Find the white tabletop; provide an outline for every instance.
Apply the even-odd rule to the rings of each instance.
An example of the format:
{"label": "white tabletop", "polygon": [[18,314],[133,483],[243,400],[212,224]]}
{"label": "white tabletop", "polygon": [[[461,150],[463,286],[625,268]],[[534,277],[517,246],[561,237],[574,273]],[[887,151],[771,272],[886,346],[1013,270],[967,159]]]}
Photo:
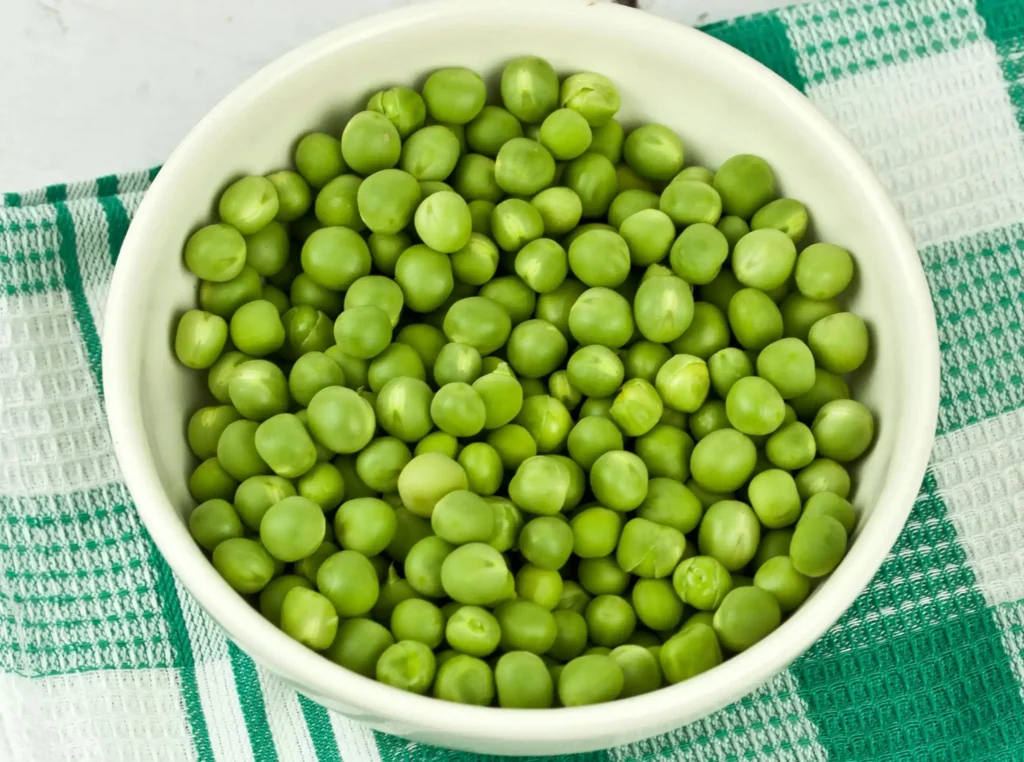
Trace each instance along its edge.
{"label": "white tabletop", "polygon": [[[193,124],[236,85],[265,64],[304,41],[357,18],[418,0],[99,0],[0,0],[0,191],[13,191],[159,165]],[[640,0],[640,8],[690,24],[699,24],[782,5],[782,0]]]}

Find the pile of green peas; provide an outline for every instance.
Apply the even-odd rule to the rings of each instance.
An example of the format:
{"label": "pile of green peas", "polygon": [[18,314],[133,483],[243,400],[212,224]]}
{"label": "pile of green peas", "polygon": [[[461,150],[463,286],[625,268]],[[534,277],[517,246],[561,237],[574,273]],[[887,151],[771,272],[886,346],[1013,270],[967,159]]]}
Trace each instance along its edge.
{"label": "pile of green peas", "polygon": [[870,352],[866,324],[837,301],[855,275],[851,253],[829,242],[800,246],[810,223],[804,203],[777,195],[772,168],[758,155],[736,155],[716,169],[685,165],[681,138],[660,123],[627,130],[614,118],[621,101],[613,83],[598,73],[577,73],[563,79],[540,57],[509,61],[500,78],[500,105],[490,105],[484,79],[465,67],[434,71],[420,91],[398,86],[375,94],[338,136],[314,132],[297,142],[293,168],[237,180],[219,196],[220,221],[197,230],[185,243],[184,264],[200,279],[199,306],[178,321],[174,351],[185,366],[206,372],[212,402],[193,413],[186,435],[199,464],[190,477],[190,531],[225,580],[287,634],[344,667],[397,688],[456,702],[523,708],[578,706],[637,695],[703,673],[770,634],[842,560],[857,519],[847,465],[867,451],[875,434],[872,413],[851,397],[845,376],[861,367]]}

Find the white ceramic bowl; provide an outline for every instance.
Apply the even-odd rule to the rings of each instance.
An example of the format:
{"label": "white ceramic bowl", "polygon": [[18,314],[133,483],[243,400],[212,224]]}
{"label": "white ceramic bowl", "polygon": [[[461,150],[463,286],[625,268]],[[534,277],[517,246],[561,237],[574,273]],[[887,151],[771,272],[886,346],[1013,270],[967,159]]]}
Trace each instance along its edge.
{"label": "white ceramic bowl", "polygon": [[[181,582],[247,654],[312,698],[374,728],[429,743],[486,753],[545,754],[586,751],[637,740],[689,723],[743,696],[793,661],[831,626],[871,579],[902,528],[923,477],[935,427],[938,392],[938,352],[933,310],[915,249],[893,205],[871,171],[836,129],[788,84],[746,56],[696,31],[620,6],[527,0],[461,1],[416,6],[339,29],[304,46],[264,69],[224,100],[185,139],[160,172],[131,225],[115,271],[107,309],[103,365],[110,427],[125,479],[149,532]],[[873,339],[873,367],[858,381],[857,394],[878,416],[877,441],[858,473],[855,500],[862,517],[847,559],[786,624],[753,648],[687,683],[626,700],[583,708],[530,711],[468,707],[401,692],[344,670],[285,636],[225,584],[189,536],[184,518],[192,506],[185,483],[192,463],[183,432],[187,414],[202,401],[203,381],[176,363],[171,346],[174,316],[196,304],[196,282],[182,264],[182,245],[192,229],[210,219],[218,190],[241,173],[263,173],[288,165],[296,137],[317,127],[339,135],[345,116],[360,109],[372,91],[395,84],[422,83],[427,72],[446,65],[466,65],[493,77],[507,59],[527,52],[548,58],[563,73],[592,69],[610,76],[622,93],[622,122],[658,121],[677,129],[688,149],[687,162],[714,166],[738,151],[761,154],[775,167],[783,193],[807,201],[818,237],[850,248],[859,269],[851,306],[869,322]]]}

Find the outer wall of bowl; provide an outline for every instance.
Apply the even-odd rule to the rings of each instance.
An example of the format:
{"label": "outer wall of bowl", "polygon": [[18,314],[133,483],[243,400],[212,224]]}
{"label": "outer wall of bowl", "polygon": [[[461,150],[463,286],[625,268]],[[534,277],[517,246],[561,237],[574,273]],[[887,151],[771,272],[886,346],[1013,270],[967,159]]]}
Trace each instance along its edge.
{"label": "outer wall of bowl", "polygon": [[[116,267],[107,306],[103,365],[108,415],[117,456],[140,515],[171,568],[198,602],[250,656],[316,700],[374,728],[431,744],[494,754],[547,754],[581,752],[639,740],[689,723],[743,696],[791,663],[830,627],[870,581],[901,530],[921,482],[932,443],[938,399],[938,352],[933,310],[915,249],[896,211],[871,171],[834,127],[788,84],[744,55],[696,31],[619,6],[521,0],[453,1],[410,7],[337,30],[302,47],[259,72],[230,95],[193,130],[162,169],[132,223]],[[349,672],[289,639],[266,621],[223,582],[189,536],[183,519],[192,507],[185,481],[192,465],[183,434],[188,413],[204,401],[202,380],[175,364],[171,344],[175,318],[196,302],[197,284],[182,264],[181,249],[189,232],[210,219],[217,190],[243,173],[264,173],[287,165],[297,137],[316,128],[339,134],[344,121],[375,90],[398,83],[422,83],[427,72],[446,65],[469,65],[493,79],[506,60],[527,53],[545,56],[563,73],[595,69],[613,78],[624,98],[620,117],[627,128],[642,121],[661,121],[678,131],[689,151],[687,162],[714,166],[735,152],[765,155],[776,170],[783,193],[807,201],[818,237],[850,248],[859,266],[851,307],[867,319],[873,338],[873,365],[859,382],[858,394],[878,416],[877,441],[858,473],[856,501],[863,519],[846,561],[781,629],[726,664],[677,686],[612,704],[570,709],[526,711],[461,706],[401,692]]]}

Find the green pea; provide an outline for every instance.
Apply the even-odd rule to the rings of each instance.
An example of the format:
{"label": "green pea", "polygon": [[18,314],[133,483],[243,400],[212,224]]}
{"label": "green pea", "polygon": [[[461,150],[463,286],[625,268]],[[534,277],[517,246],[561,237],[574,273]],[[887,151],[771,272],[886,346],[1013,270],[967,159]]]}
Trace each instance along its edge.
{"label": "green pea", "polygon": [[199,464],[188,479],[188,493],[200,503],[217,498],[224,500],[229,500],[239,486],[239,481],[228,473],[216,458],[208,458]]}
{"label": "green pea", "polygon": [[204,281],[200,287],[199,294],[200,305],[205,311],[228,320],[241,305],[262,298],[262,286],[259,274],[251,267],[247,265],[231,280],[220,282]]}
{"label": "green pea", "polygon": [[725,399],[734,384],[740,379],[753,375],[754,368],[750,358],[745,352],[735,347],[728,347],[713,354],[708,360],[708,368],[711,384],[715,392],[720,398]]}
{"label": "green pea", "polygon": [[[409,172],[396,169],[384,169],[370,175],[357,187],[356,200],[360,221],[375,234],[388,235],[398,234],[412,222],[414,213],[422,198],[421,188],[417,181],[425,178],[415,176]],[[323,190],[318,198],[318,206],[320,198],[324,194]],[[349,226],[358,230],[362,226]]]}
{"label": "green pea", "polygon": [[367,372],[367,381],[373,393],[379,394],[387,383],[396,378],[406,377],[418,380],[425,381],[426,373],[422,361],[416,351],[407,345],[397,343],[393,343],[373,359],[369,365]]}
{"label": "green pea", "polygon": [[378,663],[383,653],[396,642],[387,628],[372,620],[361,618],[347,619],[339,624],[336,637],[325,653],[328,658],[344,667],[365,677],[374,677]]}
{"label": "green pea", "polygon": [[648,472],[645,464],[636,454],[625,451],[612,451],[603,454],[594,463],[590,472],[590,486],[601,505],[620,512],[626,512],[636,509],[643,501],[646,496],[648,484]]}
{"label": "green pea", "polygon": [[662,399],[653,385],[642,379],[630,379],[624,384],[615,398],[609,411],[612,419],[626,435],[636,437],[644,435],[653,429],[660,419],[663,411]]}
{"label": "green pea", "polygon": [[644,337],[650,341],[664,344],[679,338],[689,326],[692,321],[694,304],[690,288],[683,280],[673,277],[653,277],[641,283],[636,293],[634,304],[634,311],[637,328]]}
{"label": "green pea", "polygon": [[549,238],[539,238],[528,243],[520,249],[515,259],[516,274],[537,293],[547,293],[558,287],[566,277],[568,270],[566,253],[559,244]]}
{"label": "green pea", "polygon": [[282,630],[297,641],[315,650],[322,651],[329,647],[334,640],[338,627],[338,616],[329,600],[319,593],[301,586],[295,586],[284,596],[280,612],[280,625]]}
{"label": "green pea", "polygon": [[289,402],[288,388],[283,372],[273,363],[263,360],[248,360],[238,365],[231,377],[228,387],[231,403],[242,415],[251,420],[262,420],[287,410]]}
{"label": "green pea", "polygon": [[503,103],[508,110],[521,121],[530,124],[540,123],[552,111],[557,107],[559,95],[559,81],[557,73],[547,61],[535,56],[523,56],[514,59],[507,64],[502,73],[500,90]]}
{"label": "green pea", "polygon": [[666,579],[639,579],[634,586],[631,595],[632,606],[640,622],[651,629],[664,632],[674,630],[682,619],[684,607],[671,582]]}
{"label": "green pea", "polygon": [[488,540],[488,544],[500,552],[504,552],[510,550],[517,544],[523,523],[523,517],[521,512],[508,498],[492,496],[484,499],[491,506],[494,516],[494,529],[491,536]]}
{"label": "green pea", "polygon": [[357,452],[367,445],[372,438],[376,427],[376,421],[372,405],[353,390],[344,387],[332,386],[319,391],[311,400],[308,407],[309,427],[316,440],[333,452],[346,454]]}
{"label": "green pea", "polygon": [[717,222],[722,212],[722,200],[716,190],[705,183],[692,180],[677,180],[670,183],[662,193],[659,202],[659,209],[663,212],[678,226],[684,226],[702,223],[712,226]]}
{"label": "green pea", "polygon": [[623,569],[642,578],[661,578],[670,575],[678,564],[683,554],[686,544],[685,536],[676,529],[641,518],[634,518],[627,522],[623,528],[616,551],[616,560]]}
{"label": "green pea", "polygon": [[701,301],[711,304],[723,313],[727,313],[729,304],[733,296],[743,287],[735,277],[730,269],[724,268],[719,271],[712,281],[698,287],[697,295]]}
{"label": "green pea", "polygon": [[701,358],[687,354],[677,354],[664,363],[656,375],[655,386],[667,406],[678,411],[690,413],[698,410],[706,398],[710,387],[710,378],[707,365]]}
{"label": "green pea", "polygon": [[802,295],[814,300],[827,300],[832,299],[845,290],[853,278],[854,266],[852,258],[847,250],[828,243],[816,243],[805,248],[797,259],[795,272],[797,288]]}
{"label": "green pea", "polygon": [[[572,474],[566,466],[555,459],[541,455],[542,456],[528,456],[519,463],[509,486],[509,496],[518,507],[527,512],[545,515],[555,515],[565,506],[572,487]],[[489,437],[489,443],[501,452],[496,441]]]}
{"label": "green pea", "polygon": [[235,228],[244,235],[253,234],[271,222],[278,213],[279,203],[275,186],[266,178],[258,176],[246,176],[235,182],[224,191],[219,200],[218,211],[222,220]]}
{"label": "green pea", "polygon": [[189,517],[189,531],[199,545],[209,551],[213,551],[222,541],[235,537],[242,537],[244,529],[241,522],[231,503],[222,499],[214,498],[199,504],[192,512]]}
{"label": "green pea", "polygon": [[546,653],[554,644],[558,632],[556,623],[551,611],[531,601],[523,600],[502,602],[494,612],[501,628],[501,648],[507,651],[525,651],[536,654]]}
{"label": "green pea", "polygon": [[792,406],[799,419],[806,421],[812,421],[822,407],[831,401],[849,399],[850,395],[848,386],[844,378],[840,375],[836,375],[816,367],[814,384],[809,391],[802,395],[791,399]]}
{"label": "green pea", "polygon": [[498,453],[506,470],[515,470],[524,462],[537,454],[537,443],[529,432],[524,427],[517,424],[508,424],[497,428],[489,433],[486,440]]}
{"label": "green pea", "polygon": [[569,312],[568,324],[572,337],[582,345],[599,344],[614,349],[624,346],[632,337],[634,330],[634,324],[631,305],[625,298],[608,288],[596,287],[583,292],[576,300]]}
{"label": "green pea", "polygon": [[468,242],[459,250],[451,254],[450,258],[454,277],[464,283],[477,286],[487,283],[494,275],[497,269],[499,259],[497,246],[485,235],[474,231],[470,236]]}
{"label": "green pea", "polygon": [[622,434],[618,428],[610,419],[594,416],[579,419],[568,435],[567,442],[568,450],[574,461],[586,469],[590,469],[598,458],[606,452],[623,449],[623,439]]}
{"label": "green pea", "polygon": [[308,405],[315,394],[321,390],[330,386],[343,386],[346,380],[344,373],[340,366],[324,353],[313,351],[301,355],[293,365],[289,375],[288,386],[293,399],[301,405]]}
{"label": "green pea", "polygon": [[493,510],[480,496],[465,490],[457,490],[447,494],[438,501],[431,516],[431,525],[436,535],[454,545],[460,545],[471,542],[485,542],[491,537],[493,530]]}
{"label": "green pea", "polygon": [[635,444],[635,452],[643,460],[651,477],[667,477],[683,483],[689,476],[689,462],[694,446],[694,441],[687,433],[673,426],[659,423],[646,433],[637,438]]}
{"label": "green pea", "polygon": [[770,462],[777,467],[790,471],[801,469],[812,462],[817,452],[814,437],[809,427],[802,423],[794,422],[782,426],[768,439],[765,445],[765,452]]}
{"label": "green pea", "polygon": [[519,539],[519,546],[524,558],[539,569],[550,570],[560,569],[568,560],[573,548],[573,531],[566,522],[558,518],[547,516],[542,516],[529,520],[523,527]]}
{"label": "green pea", "polygon": [[297,145],[294,158],[297,169],[304,179],[313,187],[320,188],[347,169],[341,153],[340,141],[335,137],[322,133],[310,133],[302,138]]}
{"label": "green pea", "polygon": [[803,511],[800,517],[801,521],[807,518],[818,515],[828,515],[840,522],[847,534],[852,533],[857,521],[856,513],[851,504],[845,499],[831,492],[820,492],[810,496],[805,503]]}
{"label": "green pea", "polygon": [[867,450],[873,440],[874,430],[874,420],[869,408],[854,400],[841,399],[828,402],[821,407],[815,416],[812,426],[817,452],[827,458],[843,463],[857,459]]}
{"label": "green pea", "polygon": [[766,560],[755,573],[754,580],[755,586],[770,593],[776,598],[782,613],[790,613],[800,606],[808,597],[810,590],[810,579],[796,570],[791,559],[785,555],[780,555]]}
{"label": "green pea", "polygon": [[589,150],[590,152],[599,154],[609,159],[613,164],[619,162],[622,157],[624,138],[624,132],[620,123],[614,119],[610,119],[599,126],[591,126],[592,138]]}
{"label": "green pea", "polygon": [[767,531],[763,533],[756,553],[750,565],[755,572],[769,559],[779,556],[788,556],[794,530],[790,528]]}
{"label": "green pea", "polygon": [[[443,559],[440,571],[440,580],[444,593],[459,603],[481,606],[490,606],[507,597],[514,590],[514,581],[500,552],[483,542],[471,542],[451,550]],[[502,616],[496,611],[495,615],[502,623]]]}
{"label": "green pea", "polygon": [[747,564],[754,556],[760,539],[760,527],[757,516],[747,504],[734,500],[723,500],[712,505],[705,513],[700,525],[698,536],[698,546],[702,554],[716,558],[728,571],[737,571]]}
{"label": "green pea", "polygon": [[[347,227],[323,227],[311,235],[303,245],[301,255],[302,270],[317,284],[331,290],[340,291],[348,288],[358,279],[369,274],[371,267],[371,259],[368,245],[357,232]],[[297,302],[293,295],[292,302]]]}
{"label": "green pea", "polygon": [[768,291],[783,286],[793,272],[796,260],[796,249],[792,240],[783,232],[773,229],[759,229],[747,234],[736,243],[731,257],[732,269],[738,280],[746,286]]}
{"label": "green pea", "polygon": [[567,234],[577,226],[582,215],[582,202],[577,194],[571,189],[564,187],[550,187],[538,193],[530,201],[540,214],[544,227],[544,235],[552,238]]}
{"label": "green pea", "polygon": [[320,592],[329,598],[340,616],[348,617],[361,616],[371,611],[379,596],[379,584],[377,574],[367,557],[353,550],[343,550],[334,554],[324,561],[317,573],[317,587]]}
{"label": "green pea", "polygon": [[437,502],[451,491],[468,489],[468,479],[462,467],[452,458],[437,452],[427,452],[414,457],[405,467],[398,478],[398,491],[405,506],[415,514],[426,518],[430,517]]}
{"label": "green pea", "polygon": [[281,626],[281,617],[284,599],[291,590],[297,587],[310,590],[313,584],[307,579],[297,575],[285,574],[270,581],[261,591],[259,597],[259,608],[264,617],[277,626]]}
{"label": "green pea", "polygon": [[296,416],[289,414],[278,414],[259,424],[254,433],[254,446],[260,457],[277,475],[287,478],[297,478],[309,471],[316,464],[317,454],[314,443],[302,422]]}
{"label": "green pea", "polygon": [[780,394],[770,383],[759,377],[749,376],[738,380],[729,391],[726,401],[726,413],[732,426],[739,431],[752,436],[770,434],[781,425],[785,414],[785,404]]}
{"label": "green pea", "polygon": [[626,161],[640,176],[654,180],[665,181],[674,177],[682,168],[684,157],[683,141],[670,129],[661,124],[646,124],[634,130],[626,137],[623,148],[623,155]]}
{"label": "green pea", "polygon": [[524,564],[515,575],[515,591],[517,599],[535,603],[548,610],[553,610],[560,599],[563,583],[560,574],[555,570],[542,569],[531,564]]}
{"label": "green pea", "polygon": [[322,226],[342,226],[361,233],[367,227],[359,212],[358,195],[363,183],[362,177],[352,174],[345,174],[331,180],[317,193],[314,208],[316,219]]}
{"label": "green pea", "polygon": [[755,212],[773,200],[775,193],[774,176],[770,166],[760,157],[748,154],[741,154],[732,157],[724,162],[716,173],[713,184],[715,188],[722,196],[725,213],[749,220]]}
{"label": "green pea", "polygon": [[220,356],[227,340],[228,326],[224,319],[217,315],[199,310],[190,310],[183,315],[178,323],[175,340],[175,353],[180,362],[193,369],[205,369],[211,367]]}
{"label": "green pea", "polygon": [[632,344],[627,351],[624,362],[625,378],[641,378],[653,384],[655,383],[657,374],[660,369],[672,356],[671,350],[660,344],[648,341],[639,341]]}
{"label": "green pea", "polygon": [[852,313],[842,312],[823,317],[811,326],[807,341],[818,365],[827,371],[836,374],[844,374],[854,371],[863,364],[868,354],[869,342],[867,329],[862,319]]}
{"label": "green pea", "polygon": [[714,615],[714,632],[725,647],[736,652],[746,650],[772,632],[779,626],[781,619],[780,607],[774,595],[756,586],[735,587],[725,598]]}
{"label": "green pea", "polygon": [[815,361],[810,349],[801,340],[794,338],[783,338],[768,345],[760,352],[757,358],[758,375],[772,383],[784,399],[791,399],[807,393],[813,388],[815,381]]}
{"label": "green pea", "polygon": [[848,497],[851,487],[851,481],[848,473],[838,462],[825,458],[818,458],[800,471],[795,478],[801,499],[806,500],[813,495],[822,492],[831,492],[843,498]]}
{"label": "green pea", "polygon": [[281,170],[267,175],[266,177],[274,187],[279,201],[279,208],[274,220],[283,223],[291,222],[301,217],[308,211],[311,201],[310,189],[306,180],[298,173],[288,170]]}
{"label": "green pea", "polygon": [[[674,250],[675,228],[672,218],[656,207],[641,210],[629,215],[621,223],[619,232],[628,245],[632,264],[638,266],[647,266],[663,260]],[[635,190],[620,194],[620,198],[629,193],[647,193],[643,191]],[[612,210],[608,211],[610,218],[614,208],[614,201]],[[656,200],[653,194],[648,194]]]}
{"label": "green pea", "polygon": [[693,318],[689,327],[680,337],[671,343],[671,349],[678,354],[688,354],[706,360],[717,351],[729,345],[730,334],[729,327],[725,317],[719,309],[710,303],[697,301],[694,305]]}
{"label": "green pea", "polygon": [[656,523],[671,527],[683,533],[688,533],[697,527],[703,514],[703,507],[696,495],[686,486],[673,479],[657,476],[649,481],[647,495],[637,512],[637,516]]}
{"label": "green pea", "polygon": [[763,291],[753,288],[744,288],[737,292],[730,301],[728,311],[729,326],[739,343],[746,349],[759,351],[783,337],[783,323],[781,314],[777,306]]}
{"label": "green pea", "polygon": [[583,72],[569,76],[562,82],[559,101],[560,105],[578,111],[592,127],[599,127],[609,121],[620,108],[620,97],[613,83],[605,76],[591,72]]}
{"label": "green pea", "polygon": [[626,590],[631,580],[629,573],[624,571],[610,555],[605,557],[581,559],[577,571],[577,576],[582,587],[589,593],[595,595],[622,595]]}
{"label": "green pea", "polygon": [[576,193],[582,203],[582,217],[587,218],[597,218],[606,214],[618,190],[618,182],[614,164],[603,155],[590,152],[570,161],[566,167],[562,180],[563,184]]}
{"label": "green pea", "polygon": [[289,297],[293,307],[308,306],[323,312],[329,317],[335,317],[341,312],[343,304],[343,298],[338,292],[322,286],[305,273],[301,273],[295,277],[290,286]]}
{"label": "green pea", "polygon": [[315,502],[299,496],[286,497],[266,511],[260,524],[260,539],[267,551],[276,559],[287,562],[297,561],[313,553],[324,539],[326,526],[323,512]]}
{"label": "green pea", "polygon": [[208,386],[211,393],[217,401],[223,404],[230,403],[229,384],[236,367],[252,358],[238,351],[223,352],[210,368],[208,374]]}
{"label": "green pea", "polygon": [[494,674],[498,697],[498,705],[504,708],[539,709],[551,707],[553,702],[553,688],[552,679],[541,657],[525,650],[515,650],[504,654],[497,662]]}
{"label": "green pea", "polygon": [[659,653],[659,662],[666,682],[676,684],[706,671],[722,663],[723,658],[716,631],[710,626],[702,622],[694,622],[692,620],[664,644]]}
{"label": "green pea", "polygon": [[495,161],[495,178],[500,188],[506,192],[522,196],[530,196],[542,190],[551,184],[554,178],[555,164],[551,153],[539,142],[523,137],[515,137],[503,144],[497,154]]}
{"label": "green pea", "polygon": [[436,698],[464,704],[487,706],[494,700],[495,690],[494,676],[489,665],[480,659],[463,654],[456,654],[439,665],[435,679],[433,693]]}
{"label": "green pea", "polygon": [[554,111],[545,118],[539,130],[539,141],[552,155],[557,160],[563,161],[574,159],[587,151],[592,140],[592,130],[585,118],[577,111],[567,108],[563,108]]}
{"label": "green pea", "polygon": [[467,68],[454,67],[437,70],[428,77],[421,90],[429,115],[440,122],[462,125],[470,122],[481,112],[486,100],[486,87],[481,77],[475,72]]}
{"label": "green pea", "polygon": [[420,244],[409,247],[404,251],[396,262],[395,279],[402,288],[407,306],[413,311],[426,313],[437,309],[448,297],[454,286],[451,264],[447,256],[424,245]]}
{"label": "green pea", "polygon": [[187,431],[188,442],[193,453],[200,459],[210,458],[216,455],[217,444],[224,430],[232,423],[241,419],[241,415],[231,404],[199,408],[190,418]]}
{"label": "green pea", "polygon": [[623,283],[629,272],[630,264],[630,255],[627,243],[618,233],[602,230],[591,230],[577,237],[570,245],[568,251],[568,262],[575,276],[586,285],[593,287],[614,287]]}
{"label": "green pea", "polygon": [[393,378],[385,383],[378,394],[375,409],[377,423],[389,434],[404,442],[415,442],[423,438],[434,425],[429,413],[433,394],[425,382],[419,379],[402,376]]}
{"label": "green pea", "polygon": [[[655,189],[655,184],[651,181],[643,178],[625,163],[617,163],[615,167],[618,191],[622,192],[630,190],[641,190],[646,192],[653,193]],[[621,146],[620,144],[619,157],[621,159]],[[610,156],[608,160],[613,160]]]}
{"label": "green pea", "polygon": [[[501,201],[505,194],[497,182],[495,174],[496,164],[492,158],[478,154],[465,154],[459,160],[451,177],[453,188],[457,193],[471,203],[481,201],[495,204]],[[488,230],[485,234],[490,235],[492,231]]]}
{"label": "green pea", "polygon": [[245,595],[256,593],[263,589],[274,575],[274,562],[262,545],[251,539],[240,537],[224,539],[215,548],[212,555],[212,562],[217,571],[234,590]]}
{"label": "green pea", "polygon": [[374,268],[385,276],[392,277],[395,272],[395,265],[402,252],[413,244],[406,232],[400,231],[392,234],[379,233],[375,232],[368,237],[368,244]]}
{"label": "green pea", "polygon": [[497,648],[500,638],[500,629],[497,619],[487,610],[476,606],[462,605],[448,618],[445,628],[445,639],[457,651],[475,657],[487,657]]}
{"label": "green pea", "polygon": [[808,224],[808,213],[806,207],[800,202],[794,199],[782,198],[769,202],[754,214],[750,222],[750,228],[754,230],[769,228],[777,229],[789,236],[795,243],[799,243],[803,238],[806,232]]}
{"label": "green pea", "polygon": [[399,641],[387,647],[380,655],[375,668],[375,676],[379,682],[417,694],[425,694],[433,682],[437,667],[434,653],[428,646],[417,641]]}
{"label": "green pea", "polygon": [[752,507],[762,524],[769,528],[780,528],[794,524],[800,515],[801,503],[794,478],[786,472],[778,469],[770,469],[757,474],[748,485],[748,498]]}
{"label": "green pea", "polygon": [[512,275],[495,278],[481,288],[478,295],[492,300],[504,307],[511,319],[513,327],[520,324],[532,315],[537,301],[537,294],[517,276]]}
{"label": "green pea", "polygon": [[613,648],[626,642],[636,627],[636,615],[629,603],[623,598],[617,595],[603,594],[594,598],[586,608],[585,618],[591,642],[604,647]]}
{"label": "green pea", "polygon": [[685,168],[678,172],[672,179],[672,181],[679,180],[689,180],[702,182],[709,185],[713,184],[714,172],[706,167],[695,165]]}
{"label": "green pea", "polygon": [[534,319],[516,325],[511,331],[506,349],[509,362],[516,373],[527,378],[538,378],[548,375],[560,366],[567,353],[567,343],[565,337],[552,325],[546,321]]}

